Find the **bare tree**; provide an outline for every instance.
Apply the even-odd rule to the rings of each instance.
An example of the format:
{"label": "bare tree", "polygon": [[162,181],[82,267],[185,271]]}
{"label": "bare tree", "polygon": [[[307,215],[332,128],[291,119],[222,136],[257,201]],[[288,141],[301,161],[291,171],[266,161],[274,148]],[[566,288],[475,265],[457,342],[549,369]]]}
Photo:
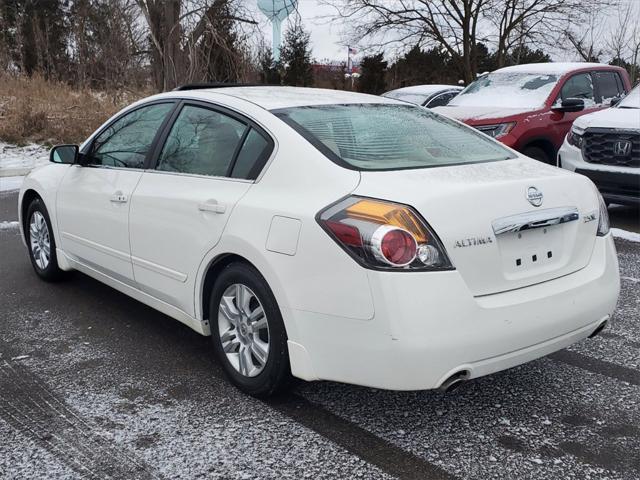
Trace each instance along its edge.
{"label": "bare tree", "polygon": [[574,25],[570,25],[565,29],[564,36],[568,42],[569,49],[579,56],[582,61],[589,62],[598,62],[604,53],[604,44],[602,41],[604,34],[604,23],[605,17],[598,11],[593,11],[587,15],[585,21]]}
{"label": "bare tree", "polygon": [[582,25],[582,21],[589,17],[589,13],[617,4],[618,0],[491,0],[490,4],[484,13],[486,17],[493,26],[495,33],[489,37],[495,41],[496,49],[497,67],[505,66],[508,53],[515,47],[529,44],[555,46],[559,39],[569,31],[569,25],[574,24]]}
{"label": "bare tree", "polygon": [[[189,2],[185,0],[136,0],[148,27],[152,50],[152,68],[156,87],[160,90],[170,89],[194,76],[194,71],[200,71],[197,64],[200,59],[197,52],[206,33],[216,33],[216,23],[224,20],[255,25],[255,21],[240,0],[206,0]],[[222,44],[219,48],[226,48]]]}
{"label": "bare tree", "polygon": [[640,4],[636,2],[629,2],[628,4],[619,6],[617,13],[616,23],[611,28],[605,43],[612,57],[612,63],[622,67],[626,67],[629,71],[632,83],[634,83],[638,75],[638,64],[640,52]]}
{"label": "bare tree", "polygon": [[478,29],[482,14],[489,4],[491,0],[397,0],[386,2],[375,0],[324,0],[324,3],[335,7],[337,17],[349,23],[354,43],[367,38],[372,48],[378,49],[394,43],[404,45],[438,44],[448,52],[456,66],[467,82],[474,80],[477,69],[476,46],[478,40]]}
{"label": "bare tree", "polygon": [[600,6],[617,2],[617,0],[388,0],[322,0],[326,4],[332,5],[336,11],[335,17],[345,21],[355,41],[366,39],[377,48],[391,44],[439,46],[445,49],[466,82],[474,81],[478,66],[478,48],[481,43],[495,45],[498,66],[504,65],[511,49],[533,43],[555,44],[566,32],[568,22],[577,23]]}

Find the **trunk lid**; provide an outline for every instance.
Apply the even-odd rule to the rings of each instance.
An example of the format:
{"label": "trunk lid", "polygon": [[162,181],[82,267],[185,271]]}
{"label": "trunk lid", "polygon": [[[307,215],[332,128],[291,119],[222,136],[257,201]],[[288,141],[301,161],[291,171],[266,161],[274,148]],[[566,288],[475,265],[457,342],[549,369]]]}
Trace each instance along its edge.
{"label": "trunk lid", "polygon": [[[353,194],[409,204],[422,215],[442,241],[454,266],[459,272],[474,296],[486,295],[524,287],[569,274],[585,267],[589,262],[595,241],[598,221],[598,200],[591,182],[585,177],[525,158],[486,163],[422,169],[379,172],[361,172],[361,181]],[[538,193],[542,193],[541,206],[534,206],[527,197],[537,204]],[[516,231],[512,227],[525,224],[532,228]],[[554,224],[559,217],[564,223]]]}

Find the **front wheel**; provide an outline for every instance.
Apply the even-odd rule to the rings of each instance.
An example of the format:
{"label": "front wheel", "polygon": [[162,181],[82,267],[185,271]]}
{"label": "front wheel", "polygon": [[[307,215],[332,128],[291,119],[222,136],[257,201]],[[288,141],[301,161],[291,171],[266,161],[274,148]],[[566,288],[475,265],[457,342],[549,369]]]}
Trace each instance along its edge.
{"label": "front wheel", "polygon": [[281,314],[274,296],[264,278],[254,268],[242,263],[232,263],[222,271],[214,285],[211,298],[210,311],[211,334],[215,353],[231,382],[244,392],[253,396],[264,398],[287,389],[291,382],[291,377],[286,334]]}
{"label": "front wheel", "polygon": [[26,239],[32,265],[37,275],[45,281],[55,281],[63,278],[63,272],[58,265],[56,253],[56,245],[50,220],[47,210],[43,202],[40,198],[35,198],[28,207],[25,224]]}
{"label": "front wheel", "polygon": [[548,155],[546,151],[541,148],[537,147],[526,147],[522,152],[524,155],[536,160],[543,162],[543,163],[552,164],[552,162]]}

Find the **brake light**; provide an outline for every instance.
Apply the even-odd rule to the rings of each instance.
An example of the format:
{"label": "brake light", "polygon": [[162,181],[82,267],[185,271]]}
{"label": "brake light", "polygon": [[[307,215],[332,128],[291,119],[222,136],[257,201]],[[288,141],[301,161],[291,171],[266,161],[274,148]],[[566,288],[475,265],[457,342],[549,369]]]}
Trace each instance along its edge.
{"label": "brake light", "polygon": [[361,197],[351,196],[323,210],[318,216],[319,223],[336,241],[344,249],[362,265],[369,268],[384,269],[426,270],[449,269],[453,268],[440,241],[420,215],[407,205]]}

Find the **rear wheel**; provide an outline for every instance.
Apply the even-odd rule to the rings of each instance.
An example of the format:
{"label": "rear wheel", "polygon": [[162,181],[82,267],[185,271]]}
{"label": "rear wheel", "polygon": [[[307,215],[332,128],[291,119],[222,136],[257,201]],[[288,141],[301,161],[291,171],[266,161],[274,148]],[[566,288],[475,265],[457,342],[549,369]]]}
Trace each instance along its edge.
{"label": "rear wheel", "polygon": [[45,281],[55,281],[62,278],[64,272],[60,270],[57,261],[55,240],[53,236],[50,219],[46,208],[43,202],[40,198],[35,198],[28,207],[25,224],[25,230],[28,248],[32,265],[37,275]]}
{"label": "rear wheel", "polygon": [[226,267],[219,276],[213,288],[210,307],[211,334],[215,353],[231,382],[244,392],[253,396],[264,398],[287,389],[291,382],[291,378],[286,333],[280,312],[274,296],[265,280],[254,268],[242,263],[233,263]]}
{"label": "rear wheel", "polygon": [[541,148],[537,147],[526,147],[522,153],[527,156],[536,160],[540,161],[544,163],[551,164],[551,160],[549,156],[546,151]]}

